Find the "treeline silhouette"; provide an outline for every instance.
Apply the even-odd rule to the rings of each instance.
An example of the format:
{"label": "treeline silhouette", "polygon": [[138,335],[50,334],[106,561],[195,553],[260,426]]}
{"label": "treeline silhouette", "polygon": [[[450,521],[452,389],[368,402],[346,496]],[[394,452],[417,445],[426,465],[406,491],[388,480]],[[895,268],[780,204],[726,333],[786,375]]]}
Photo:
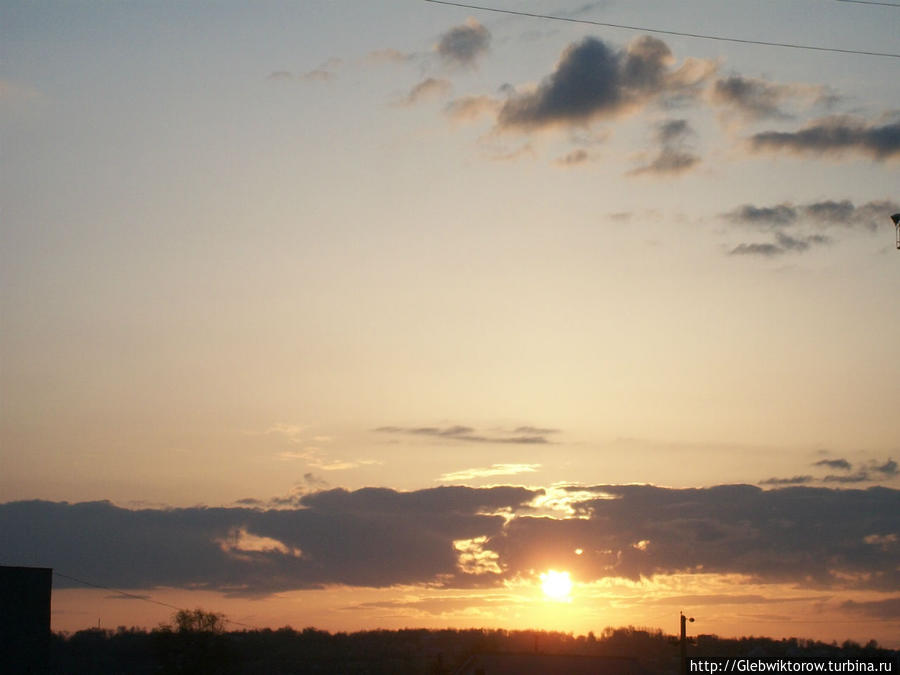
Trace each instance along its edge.
{"label": "treeline silhouette", "polygon": [[[50,672],[75,675],[100,673],[141,675],[145,673],[278,675],[340,673],[366,675],[441,674],[452,673],[475,652],[540,652],[554,654],[575,654],[633,658],[650,673],[678,673],[678,649],[674,638],[654,629],[626,628],[607,628],[598,636],[549,631],[482,629],[426,629],[374,630],[349,633],[332,633],[314,628],[223,631],[221,621],[209,631],[189,626],[169,625],[152,630],[121,627],[115,630],[91,629],[68,634],[53,634],[50,658]],[[836,659],[881,658],[900,662],[900,650],[883,649],[874,640],[862,645],[852,641],[827,643],[793,638],[779,640],[763,637],[722,638],[712,635],[700,635],[689,645],[689,657],[760,657],[793,658],[825,657]]]}

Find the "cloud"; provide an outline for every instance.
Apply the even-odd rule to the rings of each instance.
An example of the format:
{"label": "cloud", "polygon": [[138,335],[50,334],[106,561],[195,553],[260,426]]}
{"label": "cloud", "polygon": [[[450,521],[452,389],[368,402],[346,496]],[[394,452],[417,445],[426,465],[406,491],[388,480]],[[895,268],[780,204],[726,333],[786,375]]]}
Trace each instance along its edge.
{"label": "cloud", "polygon": [[488,52],[491,38],[490,31],[473,18],[469,18],[465,24],[452,28],[443,34],[435,47],[435,51],[444,62],[451,65],[473,67],[481,57]]}
{"label": "cloud", "polygon": [[452,89],[452,85],[448,80],[429,77],[415,85],[403,101],[403,105],[411,105],[425,100],[439,98],[448,94]]}
{"label": "cloud", "polygon": [[900,209],[900,203],[890,200],[880,200],[872,201],[856,206],[849,200],[845,199],[840,201],[826,200],[808,204],[802,206],[803,212],[809,219],[814,220],[822,224],[864,229],[875,231],[881,228],[886,219],[887,214],[893,213]]}
{"label": "cloud", "polygon": [[635,109],[654,100],[661,100],[668,96],[690,96],[711,72],[709,68],[698,68],[698,62],[687,62],[678,70],[671,70],[673,58],[668,46],[659,39],[643,36],[632,41],[625,50],[616,51],[599,39],[588,37],[569,46],[563,53],[554,71],[535,90],[513,95],[503,105],[499,112],[497,122],[500,129],[534,130],[559,125],[583,125],[599,118],[610,117]]}
{"label": "cloud", "polygon": [[858,490],[795,487],[766,490],[741,484],[681,490],[634,484],[554,487],[554,494],[567,494],[573,515],[537,516],[536,505],[551,495],[547,490],[508,486],[477,488],[451,486],[405,492],[385,488],[337,489],[292,495],[290,509],[239,508],[125,509],[104,501],[74,504],[37,501],[0,503],[0,530],[5,564],[50,566],[65,574],[124,589],[201,588],[255,595],[336,584],[381,587],[404,584],[427,584],[459,588],[502,585],[506,582],[533,578],[535,570],[568,569],[576,580],[585,582],[613,578],[636,580],[670,574],[737,574],[759,583],[793,583],[799,587],[892,590],[900,589],[900,491],[881,487]]}
{"label": "cloud", "polygon": [[513,433],[518,434],[550,435],[551,434],[558,433],[562,430],[555,428],[541,427],[526,425],[524,426],[520,426],[513,429]]}
{"label": "cloud", "polygon": [[[866,466],[860,467],[855,473],[847,475],[828,475],[823,480],[827,483],[852,483],[873,482],[882,479],[891,479],[900,475],[900,468],[894,459],[888,459],[882,463],[874,460],[869,462]],[[839,464],[821,461],[815,465],[824,465],[833,468],[839,468],[849,471],[851,467],[849,463]],[[838,463],[844,460],[837,460]],[[880,474],[879,477],[873,474]]]}
{"label": "cloud", "polygon": [[695,166],[700,162],[700,158],[693,154],[669,148],[663,148],[655,158],[648,164],[632,171],[631,174],[636,175],[644,174],[667,175],[677,175],[689,170]]}
{"label": "cloud", "polygon": [[815,479],[810,475],[798,475],[788,478],[775,478],[775,477],[759,481],[760,485],[797,485],[809,483]]}
{"label": "cloud", "polygon": [[796,205],[787,203],[765,206],[746,204],[722,215],[723,218],[735,224],[752,226],[762,229],[771,229],[790,226],[802,221],[820,227],[838,227],[876,231],[886,220],[886,215],[900,208],[900,203],[888,199],[871,201],[857,205],[847,199],[839,200],[825,200]]}
{"label": "cloud", "polygon": [[501,105],[498,101],[487,96],[468,96],[453,101],[447,104],[445,108],[445,112],[453,121],[468,121],[476,119],[482,115],[495,113]]}
{"label": "cloud", "polygon": [[798,100],[810,104],[820,103],[831,104],[835,98],[825,87],[800,84],[777,84],[761,79],[733,75],[717,79],[711,89],[711,99],[714,104],[725,106],[747,120],[754,121],[764,119],[787,119],[792,116],[783,108],[790,100]]}
{"label": "cloud", "polygon": [[[891,489],[845,490],[799,487],[766,490],[744,485],[727,485],[698,489],[677,490],[650,486],[600,486],[589,488],[597,498],[581,498],[574,507],[584,518],[559,520],[521,515],[511,520],[499,536],[489,539],[487,547],[499,553],[501,563],[511,570],[537,569],[565,565],[578,580],[593,580],[612,576],[635,579],[676,572],[732,573],[745,575],[761,582],[793,582],[806,587],[864,587],[895,590],[900,584],[900,572],[896,567],[897,543],[885,551],[862,540],[865,533],[894,533],[900,529],[900,492]],[[574,548],[582,548],[584,555],[572,556]],[[572,488],[584,493],[586,487]]]}
{"label": "cloud", "polygon": [[505,475],[515,475],[520,473],[535,472],[541,467],[541,464],[493,464],[489,467],[475,468],[468,469],[442,474],[438,480],[441,482],[448,482],[468,480],[475,478],[480,478]]}
{"label": "cloud", "polygon": [[838,458],[840,459],[823,459],[814,463],[813,466],[824,466],[832,469],[851,470],[852,466],[846,459]]}
{"label": "cloud", "polygon": [[825,235],[810,235],[802,237],[796,237],[780,232],[775,232],[775,242],[755,243],[742,243],[730,250],[729,255],[752,255],[766,257],[773,257],[792,252],[803,252],[814,246],[828,244],[831,240]]}
{"label": "cloud", "polygon": [[656,129],[655,138],[660,147],[655,158],[648,163],[629,172],[632,175],[648,174],[661,175],[677,175],[689,170],[700,162],[700,158],[686,150],[685,146],[688,138],[694,133],[686,119],[673,119],[659,124]]}
{"label": "cloud", "polygon": [[446,427],[406,427],[386,426],[378,427],[374,431],[384,433],[416,435],[457,441],[508,444],[544,444],[552,442],[546,436],[559,430],[553,429],[541,429],[526,426],[517,428],[510,432],[499,432],[503,435],[480,433],[472,427],[457,425]]}
{"label": "cloud", "polygon": [[570,152],[556,160],[555,164],[562,166],[574,166],[585,163],[589,160],[589,155],[587,151],[579,148]]}
{"label": "cloud", "polygon": [[730,212],[723,214],[723,217],[735,223],[766,226],[771,227],[783,226],[793,224],[798,219],[798,213],[796,208],[788,204],[781,204],[773,206],[758,207],[748,203]]}
{"label": "cloud", "polygon": [[900,467],[898,467],[898,463],[892,459],[888,459],[886,462],[880,465],[876,464],[872,467],[874,470],[887,476],[897,476],[900,472]]}
{"label": "cloud", "polygon": [[276,456],[283,461],[289,461],[300,460],[305,462],[309,466],[324,471],[338,471],[352,469],[369,465],[382,464],[380,460],[363,459],[351,461],[328,459],[319,447],[308,446],[298,451],[282,451]]}
{"label": "cloud", "polygon": [[826,475],[823,480],[826,483],[838,483],[847,484],[867,482],[871,480],[870,474],[866,471],[859,471],[855,473],[847,475]]}
{"label": "cloud", "polygon": [[755,134],[749,139],[751,150],[762,153],[771,153],[785,151],[802,155],[827,155],[842,156],[848,154],[864,155],[880,161],[900,156],[900,121],[894,121],[879,126],[854,117],[844,116],[832,116],[811,123],[798,131],[790,132],[768,131]]}
{"label": "cloud", "polygon": [[841,609],[866,616],[881,620],[895,620],[900,619],[900,596],[880,600],[860,602],[850,600],[842,603]]}
{"label": "cloud", "polygon": [[721,214],[722,218],[734,224],[774,233],[772,240],[766,242],[742,243],[731,249],[730,255],[757,255],[767,257],[777,256],[790,252],[803,252],[815,246],[831,243],[832,237],[821,234],[789,234],[788,231],[802,225],[806,229],[834,229],[876,231],[891,209],[900,208],[899,204],[890,200],[878,200],[856,205],[848,199],[838,200],[825,200],[800,204],[785,203],[763,206],[745,204],[731,211]]}
{"label": "cloud", "polygon": [[459,575],[463,586],[469,576],[459,569],[460,555],[452,542],[494,535],[503,527],[504,517],[481,513],[521,507],[541,492],[517,487],[481,488],[441,487],[404,493],[386,489],[334,490],[299,496],[299,508],[263,511],[244,508],[207,508],[126,510],[105,501],[75,504],[34,501],[0,504],[0,536],[4,542],[4,560],[12,564],[45,565],[70,575],[121,588],[185,587],[214,589],[237,594],[260,594],[332,584],[372,586],[430,582]]}
{"label": "cloud", "polygon": [[280,435],[292,443],[297,444],[302,442],[302,435],[309,425],[286,423],[279,422],[274,424],[261,433],[264,435]]}
{"label": "cloud", "polygon": [[392,48],[386,48],[370,52],[365,59],[373,64],[399,63],[405,63],[411,61],[416,58],[416,54],[405,53]]}

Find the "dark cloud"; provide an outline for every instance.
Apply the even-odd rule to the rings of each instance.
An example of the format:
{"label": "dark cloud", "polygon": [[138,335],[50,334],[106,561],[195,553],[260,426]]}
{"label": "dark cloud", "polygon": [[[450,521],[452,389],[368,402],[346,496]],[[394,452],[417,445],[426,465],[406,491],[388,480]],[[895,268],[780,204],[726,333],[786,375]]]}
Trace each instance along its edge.
{"label": "dark cloud", "polygon": [[889,200],[876,200],[857,205],[846,199],[841,201],[825,200],[798,205],[787,203],[765,206],[746,204],[721,215],[723,219],[735,224],[773,232],[773,240],[765,242],[741,243],[729,252],[733,255],[756,255],[770,257],[790,252],[803,252],[814,246],[830,243],[831,237],[820,234],[789,234],[788,229],[804,225],[804,229],[861,229],[875,232],[893,208],[900,208],[900,204]]}
{"label": "dark cloud", "polygon": [[879,465],[876,463],[872,468],[874,470],[887,476],[897,476],[900,472],[900,467],[898,467],[898,463],[892,459],[888,459],[885,463]]}
{"label": "dark cloud", "polygon": [[697,68],[695,63],[687,64],[677,71],[670,68],[673,58],[668,46],[659,39],[643,36],[631,42],[625,50],[614,50],[599,39],[588,37],[569,46],[562,55],[554,71],[534,91],[513,95],[504,103],[498,115],[498,127],[505,129],[534,129],[562,124],[569,125],[585,124],[597,118],[619,114],[633,107],[670,96],[689,95],[708,74]]}
{"label": "dark cloud", "polygon": [[886,215],[900,208],[900,203],[890,200],[876,200],[856,205],[848,199],[839,200],[825,200],[796,205],[789,203],[766,206],[746,204],[721,215],[725,219],[736,224],[747,225],[765,229],[770,229],[794,225],[802,221],[820,227],[838,227],[864,229],[874,231],[880,228],[886,220]]}
{"label": "dark cloud", "polygon": [[842,604],[841,608],[847,611],[882,620],[895,620],[900,619],[900,596],[881,600],[860,602],[852,601],[847,601]]}
{"label": "dark cloud", "polygon": [[810,475],[798,475],[788,478],[777,478],[775,477],[759,481],[760,485],[797,485],[810,483],[815,479]]}
{"label": "dark cloud", "polygon": [[443,439],[471,442],[510,444],[544,444],[550,442],[546,436],[559,430],[552,429],[539,429],[535,427],[523,426],[503,435],[479,433],[476,429],[466,426],[457,425],[446,427],[406,427],[386,426],[378,427],[373,431],[386,433],[420,435]]}
{"label": "dark cloud", "polygon": [[[68,575],[119,588],[191,587],[254,595],[335,584],[381,587],[398,584],[433,584],[456,588],[499,584],[551,567],[567,569],[582,582],[612,577],[638,580],[660,574],[695,572],[746,575],[759,582],[790,582],[800,586],[892,590],[900,589],[900,572],[896,564],[900,548],[900,491],[878,487],[860,491],[797,487],[766,490],[741,484],[682,490],[649,486],[604,485],[591,487],[571,486],[569,505],[578,517],[535,517],[532,502],[546,491],[507,486],[486,488],[446,487],[405,492],[383,488],[339,489],[297,495],[292,508],[263,510],[246,508],[124,509],[105,501],[75,504],[35,501],[0,504],[0,536],[5,564],[48,566]],[[507,520],[499,512],[517,514]]]}
{"label": "dark cloud", "polygon": [[[526,516],[517,517],[486,544],[511,571],[562,566],[583,581],[613,576],[638,579],[659,574],[700,570],[706,573],[739,573],[764,582],[794,582],[807,587],[865,587],[885,590],[900,588],[900,572],[895,563],[900,548],[895,539],[884,535],[900,532],[900,492],[888,489],[846,490],[800,487],[766,490],[741,484],[681,490],[644,486],[604,486],[591,487],[599,496],[573,505],[581,519],[556,520]],[[871,545],[871,533],[886,546]],[[580,557],[571,553],[578,547],[585,552]]]}
{"label": "dark cloud", "polygon": [[753,255],[765,257],[773,257],[792,252],[803,252],[814,246],[828,244],[831,240],[823,235],[810,235],[802,237],[795,237],[779,231],[774,233],[775,242],[753,243],[742,243],[732,249],[728,255]]}
{"label": "dark cloud", "polygon": [[[882,463],[875,461],[871,461],[864,467],[858,469],[855,473],[846,475],[829,475],[824,478],[824,482],[837,483],[851,483],[872,482],[884,479],[890,479],[900,475],[900,468],[894,459],[888,459]],[[838,468],[846,470],[851,470],[849,463],[837,465],[831,462],[817,462],[816,465],[824,465],[834,468]],[[837,460],[837,462],[843,462],[843,460]]]}
{"label": "dark cloud", "polygon": [[773,206],[760,207],[749,204],[745,204],[730,212],[723,215],[726,219],[736,223],[771,227],[783,226],[793,224],[797,219],[798,213],[796,208],[788,204],[781,204]]}
{"label": "dark cloud", "polygon": [[[299,508],[265,511],[242,508],[208,508],[126,510],[105,502],[72,504],[35,501],[0,504],[0,538],[3,542],[4,563],[47,566],[72,576],[120,588],[151,588],[159,586],[206,588],[233,593],[262,594],[293,588],[310,588],[332,583],[369,586],[432,582],[459,574],[458,555],[451,542],[496,534],[503,526],[505,518],[482,513],[524,506],[542,492],[518,487],[483,488],[442,487],[406,493],[371,488],[355,491],[335,490],[299,496]],[[468,583],[462,574],[460,585]]]}
{"label": "dark cloud", "polygon": [[845,459],[840,458],[836,459],[826,459],[820,460],[814,463],[813,466],[824,466],[833,469],[839,469],[849,471],[852,467],[850,463]]}
{"label": "dark cloud", "polygon": [[475,20],[470,18],[465,24],[452,28],[442,35],[435,49],[441,59],[450,64],[466,66],[473,66],[480,57],[488,52],[491,36],[489,30]]}
{"label": "dark cloud", "polygon": [[828,200],[806,204],[801,207],[805,216],[809,219],[821,225],[865,229],[871,231],[875,231],[881,228],[888,214],[896,212],[900,207],[900,203],[890,200],[877,200],[855,205],[849,199],[840,201]]}
{"label": "dark cloud", "polygon": [[900,155],[900,121],[891,122],[880,126],[868,123],[858,119],[844,116],[834,116],[810,124],[798,131],[790,132],[768,131],[753,135],[750,139],[751,148],[759,152],[772,152],[787,151],[799,154],[825,154],[840,155],[853,153],[866,155],[878,160],[890,159]]}
{"label": "dark cloud", "polygon": [[745,255],[767,257],[774,257],[783,254],[784,250],[775,244],[771,243],[741,243],[732,249],[728,254],[734,256],[741,256]]}
{"label": "dark cloud", "polygon": [[853,474],[843,475],[828,475],[824,477],[823,481],[827,483],[834,483],[849,484],[867,482],[872,480],[870,475],[867,471],[863,470]]}

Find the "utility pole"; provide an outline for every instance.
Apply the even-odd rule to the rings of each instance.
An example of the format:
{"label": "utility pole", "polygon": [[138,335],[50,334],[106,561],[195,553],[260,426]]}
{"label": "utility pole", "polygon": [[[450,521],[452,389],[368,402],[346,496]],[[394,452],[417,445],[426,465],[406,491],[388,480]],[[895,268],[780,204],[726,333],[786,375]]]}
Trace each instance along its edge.
{"label": "utility pole", "polygon": [[685,616],[684,612],[680,612],[680,649],[681,675],[688,675],[687,660],[687,647],[686,622],[694,622],[694,618]]}

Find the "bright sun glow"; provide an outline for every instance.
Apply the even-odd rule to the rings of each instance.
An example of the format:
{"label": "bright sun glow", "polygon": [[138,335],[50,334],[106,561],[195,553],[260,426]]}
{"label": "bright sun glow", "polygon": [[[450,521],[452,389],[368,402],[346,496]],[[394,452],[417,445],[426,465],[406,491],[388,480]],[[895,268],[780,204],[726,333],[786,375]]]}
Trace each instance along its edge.
{"label": "bright sun glow", "polygon": [[542,583],[542,590],[547,597],[554,600],[561,601],[570,599],[573,584],[568,572],[560,572],[553,570],[548,570],[548,572],[540,575]]}

